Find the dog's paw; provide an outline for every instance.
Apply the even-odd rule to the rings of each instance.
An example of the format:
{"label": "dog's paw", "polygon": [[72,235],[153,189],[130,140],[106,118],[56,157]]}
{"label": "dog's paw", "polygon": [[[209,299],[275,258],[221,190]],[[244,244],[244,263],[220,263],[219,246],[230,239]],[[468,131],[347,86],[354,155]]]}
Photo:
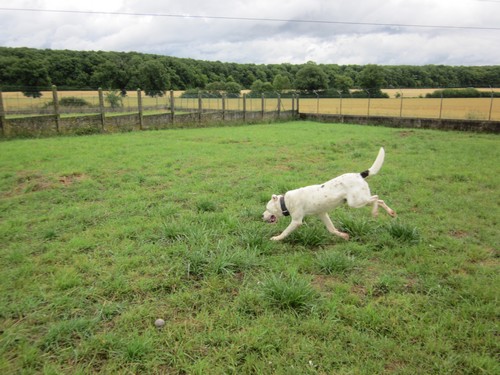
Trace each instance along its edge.
{"label": "dog's paw", "polygon": [[393,210],[392,209],[389,213],[390,216],[393,217],[397,217],[397,215],[395,211]]}
{"label": "dog's paw", "polygon": [[349,241],[350,237],[348,233],[343,233],[343,232],[339,234],[340,237],[347,241],[348,239]]}
{"label": "dog's paw", "polygon": [[270,239],[273,241],[279,241],[281,238],[278,236],[274,236]]}

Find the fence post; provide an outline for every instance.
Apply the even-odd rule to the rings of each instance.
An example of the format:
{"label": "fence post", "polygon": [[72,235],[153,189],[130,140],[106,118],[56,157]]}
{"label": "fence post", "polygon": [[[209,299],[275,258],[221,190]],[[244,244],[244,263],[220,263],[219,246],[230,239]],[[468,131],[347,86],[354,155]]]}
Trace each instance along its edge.
{"label": "fence post", "polygon": [[367,116],[369,119],[370,115],[370,108],[371,96],[369,91],[368,93],[368,101]]}
{"label": "fence post", "polygon": [[226,102],[226,100],[225,102],[226,97],[223,93],[222,96],[222,119],[224,122],[225,118]]}
{"label": "fence post", "polygon": [[104,98],[102,88],[98,88],[99,106],[101,121],[101,130],[105,131],[104,130],[105,126],[105,115]]}
{"label": "fence post", "polygon": [[262,119],[264,118],[265,108],[265,100],[264,93],[262,93],[261,100],[261,115]]}
{"label": "fence post", "polygon": [[297,115],[301,114],[300,113],[300,107],[299,103],[300,97],[297,93],[296,97],[297,105]]}
{"label": "fence post", "polygon": [[200,124],[202,120],[202,98],[201,93],[202,92],[198,91],[198,118]]}
{"label": "fence post", "polygon": [[53,101],[54,111],[56,127],[56,131],[58,134],[60,130],[59,127],[59,117],[60,119],[59,110],[59,104],[58,97],[57,88],[54,84],[52,87],[52,91]]}
{"label": "fence post", "polygon": [[338,90],[337,91],[339,95],[339,115],[342,116],[342,91]]}
{"label": "fence post", "polygon": [[443,100],[443,94],[441,90],[440,110],[439,113],[439,119],[443,118],[442,117]]}
{"label": "fence post", "polygon": [[401,93],[400,108],[400,118],[402,118],[403,104],[403,97],[404,95],[402,91]]}
{"label": "fence post", "polygon": [[491,121],[491,117],[493,105],[494,94],[493,89],[491,93],[490,105],[489,112],[488,121]]}
{"label": "fence post", "polygon": [[175,103],[174,94],[173,90],[170,90],[170,103],[171,117],[171,121],[172,125],[174,123],[175,107]]}
{"label": "fence post", "polygon": [[137,89],[138,108],[139,122],[139,126],[140,130],[143,130],[143,115],[142,96],[142,92],[140,88]]}
{"label": "fence post", "polygon": [[245,94],[247,93],[243,94],[243,121],[246,122],[246,102],[247,94]]}
{"label": "fence post", "polygon": [[277,97],[278,106],[277,115],[279,119],[281,116],[281,96],[278,92]]}
{"label": "fence post", "polygon": [[5,134],[4,130],[5,118],[5,113],[3,101],[2,90],[0,87],[0,136],[4,136]]}

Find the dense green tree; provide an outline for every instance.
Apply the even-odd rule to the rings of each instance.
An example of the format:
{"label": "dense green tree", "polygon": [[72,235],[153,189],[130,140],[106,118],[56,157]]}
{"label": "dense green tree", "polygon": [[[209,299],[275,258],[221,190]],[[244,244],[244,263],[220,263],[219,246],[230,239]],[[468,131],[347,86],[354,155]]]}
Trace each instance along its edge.
{"label": "dense green tree", "polygon": [[212,82],[208,84],[207,83],[206,89],[210,95],[217,96],[215,97],[220,97],[224,94],[226,87],[225,83],[220,81],[215,81],[217,82]]}
{"label": "dense green tree", "polygon": [[269,82],[264,82],[259,79],[256,79],[251,86],[251,91],[249,95],[251,97],[259,97],[266,93],[274,92],[274,88],[273,85]]}
{"label": "dense green tree", "polygon": [[328,78],[325,72],[316,64],[312,62],[307,62],[297,73],[295,79],[295,87],[299,90],[307,92],[320,91],[328,89]]}
{"label": "dense green tree", "polygon": [[[284,76],[289,79],[293,87],[305,93],[316,91],[325,91],[328,87],[335,91],[340,90],[345,93],[356,86],[370,91],[370,95],[376,96],[381,87],[409,88],[416,87],[440,88],[451,87],[500,87],[500,66],[453,66],[437,65],[409,66],[405,65],[397,66],[316,64],[312,61],[305,64],[247,64],[225,63],[218,61],[206,61],[132,52],[79,51],[0,47],[0,82],[4,90],[23,90],[29,95],[34,95],[48,88],[53,83],[61,89],[82,89],[102,87],[106,89],[119,89],[122,94],[144,85],[145,80],[151,81],[152,92],[156,90],[153,77],[146,77],[150,70],[143,67],[149,61],[155,61],[161,64],[164,68],[168,77],[169,89],[179,90],[213,88],[213,83],[224,83],[234,82],[241,88],[252,89],[258,96],[263,92],[279,92]],[[265,86],[254,90],[254,85],[258,80]],[[157,71],[165,72],[155,63]],[[226,92],[225,87],[216,92]],[[159,91],[165,90],[161,86]]]}
{"label": "dense green tree", "polygon": [[233,97],[239,97],[241,92],[241,87],[238,83],[234,81],[229,81],[231,82],[226,82],[225,87],[225,91],[228,96]]}
{"label": "dense green tree", "polygon": [[14,68],[13,74],[17,77],[16,85],[20,86],[22,91],[25,96],[37,98],[42,96],[41,90],[50,88],[51,82],[45,62],[37,59],[22,59]]}
{"label": "dense green tree", "polygon": [[286,75],[278,74],[274,77],[274,78],[272,86],[273,85],[274,90],[281,94],[284,90],[292,89],[292,85],[290,80]]}
{"label": "dense green tree", "polygon": [[345,75],[337,75],[334,80],[333,85],[334,88],[338,90],[343,94],[349,94],[354,85],[354,82],[349,76]]}
{"label": "dense green tree", "polygon": [[252,83],[252,84],[250,88],[252,93],[258,94],[259,95],[263,93],[264,91],[264,83],[262,80],[258,79]]}
{"label": "dense green tree", "polygon": [[11,55],[0,55],[0,81],[5,87],[3,88],[8,88],[8,86],[14,86],[17,79],[15,69],[20,60],[18,57]]}
{"label": "dense green tree", "polygon": [[153,97],[162,97],[170,86],[170,77],[168,73],[167,68],[158,60],[150,60],[145,62],[139,66],[137,75],[138,75],[140,84],[139,87],[144,90],[146,95]]}
{"label": "dense green tree", "polygon": [[361,89],[365,90],[371,97],[378,97],[382,96],[382,88],[385,84],[384,72],[381,66],[371,64],[365,66],[358,76],[358,83]]}
{"label": "dense green tree", "polygon": [[54,53],[48,55],[48,69],[50,72],[50,77],[53,84],[58,86],[58,88],[83,88],[89,86],[90,75],[85,64],[85,60],[81,59],[67,51],[54,51]]}
{"label": "dense green tree", "polygon": [[114,53],[114,52],[109,55],[110,58],[96,68],[92,78],[94,83],[101,87],[110,88],[115,88],[119,89],[122,95],[126,95],[127,89],[136,89],[128,84],[137,76],[137,69],[142,60],[142,58],[136,54],[132,53]]}

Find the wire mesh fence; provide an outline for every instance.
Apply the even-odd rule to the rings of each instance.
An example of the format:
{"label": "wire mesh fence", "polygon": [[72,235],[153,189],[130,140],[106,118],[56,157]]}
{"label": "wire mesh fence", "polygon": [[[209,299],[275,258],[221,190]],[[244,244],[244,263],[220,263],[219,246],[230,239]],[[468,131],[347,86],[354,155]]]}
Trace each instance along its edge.
{"label": "wire mesh fence", "polygon": [[[166,112],[215,112],[226,111],[273,112],[297,110],[301,113],[371,116],[378,116],[441,119],[500,120],[500,97],[466,98],[424,98],[420,97],[380,98],[330,98],[318,96],[314,98],[302,97],[298,104],[295,98],[281,97],[275,93],[265,93],[259,97],[246,96],[228,97],[207,94],[197,97],[183,97],[180,92],[171,91],[162,96],[153,97],[147,96],[141,91],[128,91],[124,97],[117,91],[103,91],[103,108],[107,114],[134,113],[139,112],[139,95],[141,100],[141,110],[145,115]],[[54,91],[42,91],[39,98],[27,97],[21,92],[2,92],[4,117],[54,114]],[[59,105],[58,112],[62,115],[76,115],[95,114],[100,112],[99,91],[76,91],[55,91]]]}

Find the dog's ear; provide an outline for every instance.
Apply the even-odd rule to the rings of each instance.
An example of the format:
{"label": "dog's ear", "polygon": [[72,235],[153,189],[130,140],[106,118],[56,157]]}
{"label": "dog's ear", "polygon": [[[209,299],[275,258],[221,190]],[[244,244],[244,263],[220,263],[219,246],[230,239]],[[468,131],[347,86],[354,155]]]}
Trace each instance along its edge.
{"label": "dog's ear", "polygon": [[272,196],[272,200],[275,201],[279,200],[278,199],[278,196],[274,194]]}

